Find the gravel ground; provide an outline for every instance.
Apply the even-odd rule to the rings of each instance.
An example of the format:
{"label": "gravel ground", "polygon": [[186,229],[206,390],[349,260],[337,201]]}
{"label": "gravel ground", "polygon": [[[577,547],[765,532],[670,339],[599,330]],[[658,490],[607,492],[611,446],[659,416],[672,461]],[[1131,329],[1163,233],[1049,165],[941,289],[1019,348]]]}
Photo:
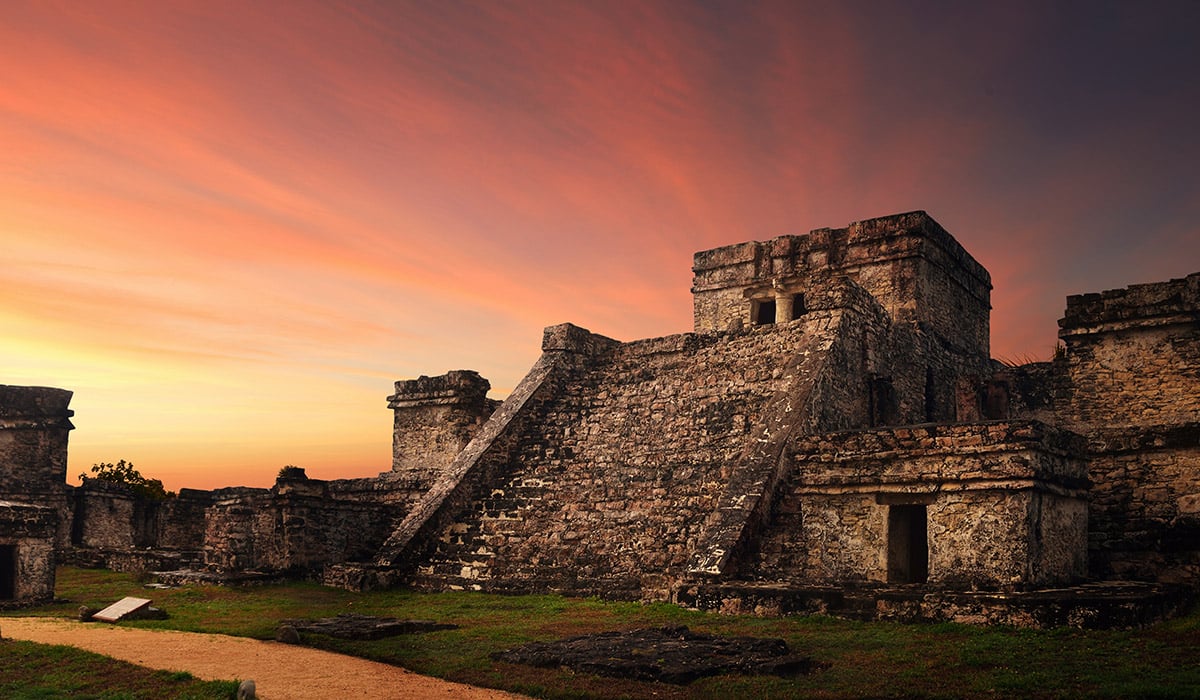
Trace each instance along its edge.
{"label": "gravel ground", "polygon": [[268,700],[323,700],[337,698],[392,700],[417,699],[512,700],[523,696],[425,677],[398,667],[305,647],[222,635],[135,629],[95,622],[88,623],[40,618],[0,618],[0,636],[49,644],[69,645],[150,668],[189,672],[199,678],[209,680],[254,679],[259,697]]}

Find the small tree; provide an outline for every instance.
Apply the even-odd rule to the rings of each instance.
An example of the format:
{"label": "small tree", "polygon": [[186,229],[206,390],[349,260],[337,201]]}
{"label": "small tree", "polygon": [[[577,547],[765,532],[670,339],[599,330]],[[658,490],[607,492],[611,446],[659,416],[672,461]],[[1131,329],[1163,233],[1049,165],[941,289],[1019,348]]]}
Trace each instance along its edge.
{"label": "small tree", "polygon": [[277,479],[283,479],[306,480],[307,476],[304,468],[293,465],[286,465],[280,469],[277,475]]}
{"label": "small tree", "polygon": [[151,500],[164,500],[175,496],[174,492],[166,491],[161,480],[148,478],[135,469],[133,464],[120,459],[117,463],[97,463],[90,468],[94,476],[80,475],[80,480],[94,479],[122,485],[127,487],[137,496]]}

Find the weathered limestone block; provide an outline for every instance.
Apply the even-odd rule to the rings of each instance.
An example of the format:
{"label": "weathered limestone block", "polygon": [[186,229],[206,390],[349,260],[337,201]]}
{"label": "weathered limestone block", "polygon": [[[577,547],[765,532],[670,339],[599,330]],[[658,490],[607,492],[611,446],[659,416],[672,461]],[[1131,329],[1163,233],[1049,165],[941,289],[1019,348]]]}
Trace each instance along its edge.
{"label": "weathered limestone block", "polygon": [[499,404],[485,397],[491,385],[474,371],[456,370],[437,377],[422,376],[413,380],[396,381],[394,394],[388,397],[388,407],[394,411],[393,452],[393,471],[410,475],[430,485],[465,446]]}

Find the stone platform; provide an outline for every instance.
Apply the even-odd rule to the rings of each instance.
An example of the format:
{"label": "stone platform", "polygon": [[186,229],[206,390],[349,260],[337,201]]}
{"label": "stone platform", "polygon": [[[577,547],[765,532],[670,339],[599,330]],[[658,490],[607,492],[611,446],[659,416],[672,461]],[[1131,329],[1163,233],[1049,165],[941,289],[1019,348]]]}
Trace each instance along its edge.
{"label": "stone platform", "polygon": [[1181,613],[1195,600],[1195,592],[1186,587],[1154,583],[1111,581],[1086,583],[1071,587],[1013,592],[983,591],[937,591],[921,585],[842,587],[800,587],[782,583],[742,582],[685,584],[676,590],[672,601],[686,607],[729,614],[749,614],[767,616],[822,614],[852,619],[912,622],[952,622],[1037,628],[1070,627],[1089,629],[1114,629],[1138,627],[1158,622]]}

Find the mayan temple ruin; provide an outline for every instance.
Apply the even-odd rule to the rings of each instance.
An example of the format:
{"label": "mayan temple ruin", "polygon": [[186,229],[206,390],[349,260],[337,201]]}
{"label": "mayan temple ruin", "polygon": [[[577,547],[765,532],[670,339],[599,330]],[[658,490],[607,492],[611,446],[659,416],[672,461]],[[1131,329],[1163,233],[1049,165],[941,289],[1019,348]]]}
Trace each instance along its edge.
{"label": "mayan temple ruin", "polygon": [[1011,367],[989,353],[990,275],[924,211],[698,252],[693,259],[694,331],[625,343],[567,324],[546,328],[540,357],[503,404],[487,398],[488,380],[468,370],[397,382],[387,404],[394,415],[393,470],[374,478],[323,481],[289,473],[269,489],[188,490],[164,502],[144,502],[119,488],[89,480],[77,489],[64,485],[69,392],[6,387],[0,400],[0,599],[43,600],[52,594],[54,561],[225,578],[288,574],[355,589],[400,585],[516,593],[541,592],[674,602],[703,609],[764,614],[823,612],[867,617],[1095,626],[1127,624],[1168,614],[1200,586],[1200,275],[1067,298],[1054,360]]}

